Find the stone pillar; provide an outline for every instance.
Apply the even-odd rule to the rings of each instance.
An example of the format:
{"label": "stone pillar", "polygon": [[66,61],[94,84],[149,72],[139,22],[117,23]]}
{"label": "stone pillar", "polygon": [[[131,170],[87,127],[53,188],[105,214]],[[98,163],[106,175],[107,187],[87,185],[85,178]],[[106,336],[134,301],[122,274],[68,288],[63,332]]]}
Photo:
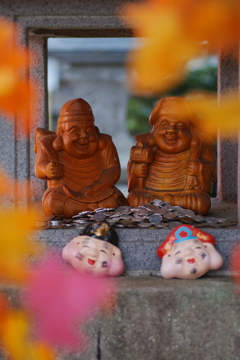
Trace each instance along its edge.
{"label": "stone pillar", "polygon": [[[219,128],[218,139],[218,176],[217,174],[218,188],[217,195],[220,200],[237,200],[238,194],[238,144],[238,126],[236,123],[236,133],[235,135],[224,132],[224,134]],[[239,95],[239,56],[237,51],[235,56],[228,56],[220,54],[219,58],[218,75],[218,94],[219,100],[221,103],[222,96],[233,92]]]}
{"label": "stone pillar", "polygon": [[31,60],[30,74],[30,80],[33,84],[37,82],[37,93],[35,94],[36,98],[34,102],[35,105],[30,104],[30,110],[32,117],[31,116],[29,147],[29,168],[30,190],[30,201],[40,201],[44,192],[46,187],[46,183],[35,176],[34,168],[36,155],[34,152],[34,131],[37,127],[48,128],[48,104],[47,81],[47,38],[33,36],[29,36],[29,47],[32,52],[33,50],[33,56]]}
{"label": "stone pillar", "polygon": [[[37,82],[37,93],[35,93],[35,107],[31,106],[34,102],[30,100],[29,109],[30,118],[29,131],[26,133],[20,120],[24,121],[26,119],[20,119],[16,113],[16,118],[10,121],[5,119],[3,115],[0,115],[0,124],[1,128],[0,137],[1,150],[0,159],[1,165],[13,179],[10,184],[12,192],[16,195],[10,199],[15,206],[28,207],[30,201],[40,201],[45,190],[45,186],[44,182],[36,178],[34,171],[35,155],[33,150],[34,138],[33,133],[37,126],[48,128],[47,93],[47,88],[46,84],[47,74],[47,55],[46,38],[40,37],[29,37],[27,27],[19,21],[22,25],[17,42],[20,38],[21,43],[28,47],[35,53],[29,60],[34,67],[26,68],[22,75],[29,77],[31,87]],[[6,201],[1,200],[9,207],[9,200],[6,195]]]}

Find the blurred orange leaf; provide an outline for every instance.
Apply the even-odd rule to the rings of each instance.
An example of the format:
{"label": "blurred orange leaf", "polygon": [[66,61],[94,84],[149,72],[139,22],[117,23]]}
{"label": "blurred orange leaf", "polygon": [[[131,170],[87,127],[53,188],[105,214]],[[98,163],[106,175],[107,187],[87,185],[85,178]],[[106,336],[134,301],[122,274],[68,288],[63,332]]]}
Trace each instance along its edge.
{"label": "blurred orange leaf", "polygon": [[7,297],[5,295],[1,294],[0,295],[0,316],[1,320],[0,325],[0,333],[1,335],[3,321],[6,317],[8,313],[8,307],[9,303]]}
{"label": "blurred orange leaf", "polygon": [[29,55],[30,57],[29,51],[18,43],[17,42],[19,35],[19,28],[13,23],[0,17],[0,48],[5,50],[1,52],[0,65],[0,109],[8,116],[17,118],[21,122],[21,126],[25,132],[29,132],[29,120],[30,122],[29,105],[34,99],[33,93],[36,91],[36,84],[32,84],[30,85],[28,77]]}
{"label": "blurred orange leaf", "polygon": [[[28,187],[31,183],[27,180],[17,180],[8,175],[6,171],[2,168],[0,166],[0,197],[3,196],[8,199],[12,201],[16,201],[16,197],[18,201],[25,200],[27,195]],[[31,191],[31,195],[37,197],[38,193],[37,189],[32,188]]]}
{"label": "blurred orange leaf", "polygon": [[163,92],[176,85],[184,77],[186,70],[186,65],[189,60],[210,52],[217,52],[220,45],[224,52],[232,51],[232,47],[238,43],[240,35],[240,24],[239,20],[240,10],[240,2],[237,0],[201,0],[197,1],[187,0],[150,0],[143,3],[137,4],[128,4],[121,11],[123,15],[120,15],[125,23],[133,29],[135,37],[140,37],[140,48],[132,51],[129,58],[129,74],[130,86],[135,93],[140,93],[144,94],[151,93]]}
{"label": "blurred orange leaf", "polygon": [[129,59],[129,66],[130,86],[138,93],[153,93],[157,91],[162,91],[176,84],[182,77],[185,72],[185,66],[188,61],[195,53],[193,45],[186,42],[182,33],[180,19],[177,13],[168,8],[160,9],[159,3],[153,4],[148,4],[139,5],[127,5],[126,12],[131,18],[136,19],[137,24],[141,24],[141,26],[135,28],[135,36],[140,37],[140,47],[132,52]]}

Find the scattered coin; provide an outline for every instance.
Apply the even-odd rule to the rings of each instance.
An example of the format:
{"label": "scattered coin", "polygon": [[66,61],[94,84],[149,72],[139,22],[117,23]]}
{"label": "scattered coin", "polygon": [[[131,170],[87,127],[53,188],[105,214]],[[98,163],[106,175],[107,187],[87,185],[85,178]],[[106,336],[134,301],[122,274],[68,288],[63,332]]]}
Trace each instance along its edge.
{"label": "scattered coin", "polygon": [[125,225],[125,226],[133,223],[132,220],[120,220],[119,223]]}
{"label": "scattered coin", "polygon": [[122,220],[127,220],[132,219],[132,216],[130,215],[124,215],[120,217]]}
{"label": "scattered coin", "polygon": [[172,213],[167,213],[163,215],[163,218],[172,221],[170,220],[174,220],[178,219],[178,216],[176,214]]}
{"label": "scattered coin", "polygon": [[169,227],[172,229],[180,225],[182,225],[182,223],[178,221],[173,221],[169,222]]}
{"label": "scattered coin", "polygon": [[157,206],[152,204],[147,204],[146,207],[147,210],[155,212],[155,213],[159,211],[161,209]]}
{"label": "scattered coin", "polygon": [[204,217],[199,215],[195,215],[194,219],[197,223],[198,222],[202,223],[204,221]]}
{"label": "scattered coin", "polygon": [[106,218],[106,214],[103,212],[97,212],[97,213],[92,216],[94,217],[92,217],[94,221],[104,221]]}
{"label": "scattered coin", "polygon": [[216,221],[217,219],[219,223],[224,223],[228,220],[227,219],[223,218],[216,218]]}
{"label": "scattered coin", "polygon": [[130,210],[131,208],[131,206],[121,206],[119,207],[115,209],[114,208],[115,212],[119,212],[127,210]]}
{"label": "scattered coin", "polygon": [[184,208],[180,206],[173,206],[173,207],[175,211],[179,211],[184,210]]}
{"label": "scattered coin", "polygon": [[81,212],[78,214],[72,217],[74,218],[78,218],[84,216],[85,216],[91,213],[90,211],[85,211]]}
{"label": "scattered coin", "polygon": [[120,228],[124,228],[125,227],[124,224],[118,223],[114,225],[116,226],[114,227]]}
{"label": "scattered coin", "polygon": [[150,227],[152,224],[148,222],[140,222],[142,223],[138,223],[138,227],[147,228],[145,227]]}
{"label": "scattered coin", "polygon": [[156,225],[154,224],[159,224],[162,220],[162,216],[159,214],[153,214],[149,216],[148,219],[151,224]]}
{"label": "scattered coin", "polygon": [[183,217],[179,217],[181,222],[184,223],[189,224],[187,223],[192,224],[194,222],[194,218],[190,216],[181,216]]}
{"label": "scattered coin", "polygon": [[205,222],[207,222],[209,224],[217,224],[218,222],[218,220],[212,217],[205,217]]}
{"label": "scattered coin", "polygon": [[150,213],[147,209],[139,209],[137,212],[138,216],[142,216],[146,215]]}
{"label": "scattered coin", "polygon": [[51,228],[61,228],[62,226],[62,221],[60,220],[52,220],[48,221],[48,226]]}
{"label": "scattered coin", "polygon": [[67,223],[63,224],[64,226],[64,227],[68,228],[76,226],[72,223]]}
{"label": "scattered coin", "polygon": [[71,224],[73,220],[71,219],[63,219],[62,222],[64,224]]}
{"label": "scattered coin", "polygon": [[87,219],[76,219],[72,221],[74,222],[72,223],[83,224],[87,223]]}
{"label": "scattered coin", "polygon": [[194,217],[195,215],[195,213],[191,210],[187,209],[183,209],[182,211],[184,215],[185,214],[187,216]]}
{"label": "scattered coin", "polygon": [[108,221],[110,225],[115,225],[113,224],[117,223],[118,219],[107,219],[107,221]]}
{"label": "scattered coin", "polygon": [[76,223],[75,225],[74,223],[74,227],[76,227],[82,229],[87,225],[85,224],[80,224]]}
{"label": "scattered coin", "polygon": [[133,222],[142,222],[143,221],[143,217],[138,216],[134,216],[133,218]]}

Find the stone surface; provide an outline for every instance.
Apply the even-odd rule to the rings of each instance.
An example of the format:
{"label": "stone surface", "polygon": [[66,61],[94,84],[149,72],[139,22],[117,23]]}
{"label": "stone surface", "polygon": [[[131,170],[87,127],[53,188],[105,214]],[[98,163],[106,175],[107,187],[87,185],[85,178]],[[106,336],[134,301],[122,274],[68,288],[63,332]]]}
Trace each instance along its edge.
{"label": "stone surface", "polygon": [[[90,341],[84,354],[59,354],[58,360],[156,360],[167,360],[171,359],[186,360],[190,359],[203,360],[238,360],[240,348],[240,298],[236,295],[231,279],[227,277],[205,277],[194,280],[165,280],[159,277],[154,276],[150,277],[121,277],[117,279],[119,288],[116,308],[112,314],[104,315],[94,319],[86,328]],[[8,289],[3,289],[17,307],[16,289],[12,288]]]}
{"label": "stone surface", "polygon": [[1,3],[1,9],[3,13],[11,14],[15,14],[19,16],[29,16],[33,17],[40,16],[45,16],[43,17],[52,16],[63,15],[68,16],[75,15],[90,16],[95,15],[102,16],[100,15],[106,16],[115,15],[116,11],[116,8],[125,3],[130,2],[136,2],[133,0],[112,0],[114,1],[104,0],[97,1],[89,0],[70,0],[64,1],[52,0],[51,2],[47,2],[44,0],[40,0],[37,2],[29,2],[28,0],[24,0],[21,4],[16,0],[11,1],[11,5],[7,0],[3,0]]}

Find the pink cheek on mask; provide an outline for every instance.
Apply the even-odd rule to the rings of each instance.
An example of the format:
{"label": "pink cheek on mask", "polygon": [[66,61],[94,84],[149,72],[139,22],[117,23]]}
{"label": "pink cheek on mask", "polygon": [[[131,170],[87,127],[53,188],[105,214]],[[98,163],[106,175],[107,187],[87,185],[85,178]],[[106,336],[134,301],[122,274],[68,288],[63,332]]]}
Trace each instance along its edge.
{"label": "pink cheek on mask", "polygon": [[124,270],[124,264],[122,260],[121,259],[119,260],[113,260],[111,266],[109,270],[109,275],[112,276],[117,276],[121,275]]}

